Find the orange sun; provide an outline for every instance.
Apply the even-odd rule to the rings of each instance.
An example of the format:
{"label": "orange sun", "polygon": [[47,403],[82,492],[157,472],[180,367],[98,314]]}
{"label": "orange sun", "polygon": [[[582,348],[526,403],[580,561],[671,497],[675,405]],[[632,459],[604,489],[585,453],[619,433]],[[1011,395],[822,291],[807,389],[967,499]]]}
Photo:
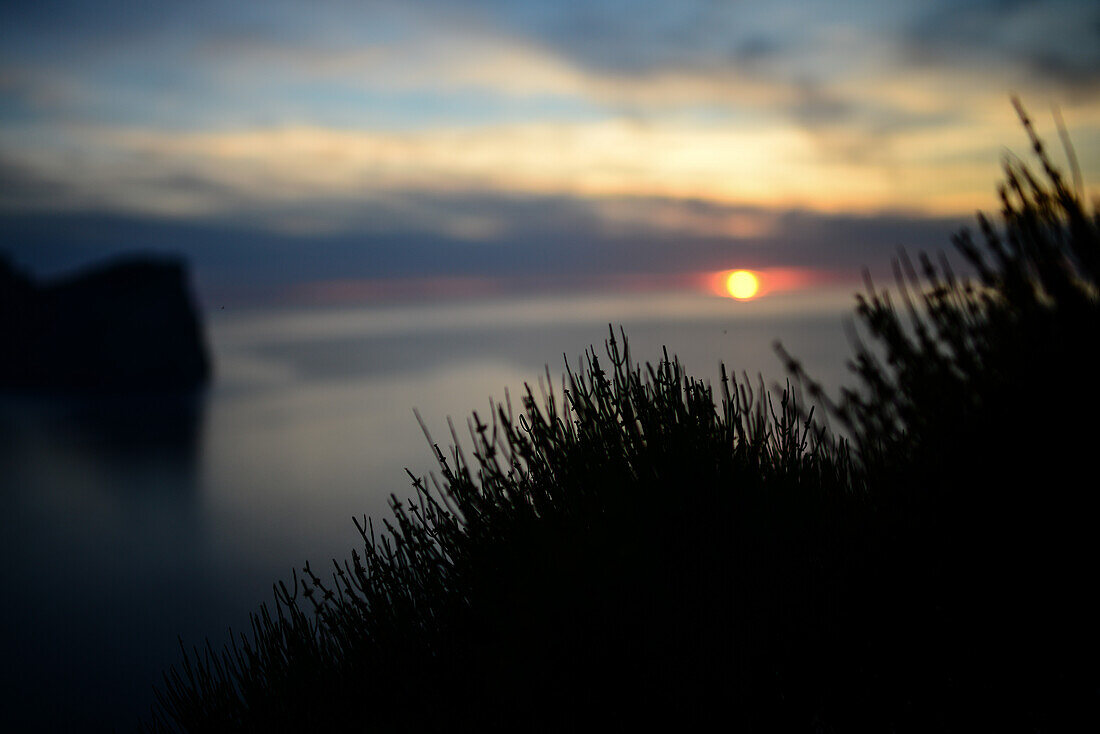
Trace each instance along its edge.
{"label": "orange sun", "polygon": [[759,283],[755,274],[746,270],[738,270],[730,273],[726,280],[725,286],[728,293],[731,297],[740,300],[748,300],[753,298],[756,294],[759,288]]}

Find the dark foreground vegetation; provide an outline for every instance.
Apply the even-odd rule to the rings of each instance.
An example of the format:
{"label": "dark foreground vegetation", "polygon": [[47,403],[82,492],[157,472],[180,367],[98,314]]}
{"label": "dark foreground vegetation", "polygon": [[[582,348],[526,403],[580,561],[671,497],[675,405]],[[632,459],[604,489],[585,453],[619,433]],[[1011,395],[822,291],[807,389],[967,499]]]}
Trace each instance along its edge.
{"label": "dark foreground vegetation", "polygon": [[255,616],[250,634],[190,655],[166,677],[150,728],[194,731],[459,730],[565,731],[579,729],[717,725],[743,731],[1099,731],[1096,448],[1098,399],[1093,352],[1100,329],[1100,223],[1053,168],[1025,118],[1041,170],[1036,176],[1014,158],[1007,163],[1000,221],[979,218],[980,234],[957,236],[969,276],[955,276],[945,259],[899,260],[896,303],[871,285],[859,300],[854,389],[830,398],[785,355],[795,380],[847,438],[826,431],[789,389],[778,395],[725,375],[715,391],[683,374],[674,359],[638,368],[613,332],[604,358],[592,353],[558,397],[526,395],[518,413],[506,404],[487,422],[473,416],[473,453],[437,450],[440,481],[415,481],[415,500],[394,503],[392,518],[362,528],[366,548],[347,562],[305,569],[277,588],[275,605]]}

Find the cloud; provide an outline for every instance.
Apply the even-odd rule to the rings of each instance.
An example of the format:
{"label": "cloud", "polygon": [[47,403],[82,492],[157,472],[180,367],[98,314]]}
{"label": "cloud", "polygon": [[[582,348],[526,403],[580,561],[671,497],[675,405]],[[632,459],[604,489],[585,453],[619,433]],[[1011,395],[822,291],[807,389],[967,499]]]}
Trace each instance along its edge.
{"label": "cloud", "polygon": [[63,201],[71,196],[72,190],[64,181],[54,180],[43,176],[24,165],[0,157],[0,211],[52,210],[56,208],[56,202]]}
{"label": "cloud", "polygon": [[856,164],[889,156],[907,144],[909,132],[948,126],[965,131],[998,106],[1005,111],[1008,92],[1049,96],[1081,110],[1093,109],[1100,68],[1097,9],[1089,2],[882,3],[865,0],[839,5],[792,0],[765,4],[604,0],[580,5],[543,0],[400,3],[301,2],[282,0],[265,4],[200,3],[186,11],[122,11],[89,3],[56,3],[48,10],[5,11],[9,62],[34,71],[33,90],[54,90],[55,104],[35,106],[41,122],[132,125],[177,129],[283,126],[403,129],[546,122],[580,123],[623,119],[662,124],[705,118],[731,127],[792,129],[819,149],[816,154]]}
{"label": "cloud", "polygon": [[[247,257],[268,258],[297,277],[329,278],[342,267],[370,277],[416,277],[417,262],[435,274],[475,278],[539,268],[560,272],[726,267],[728,257],[782,265],[868,260],[901,242],[931,242],[945,221],[991,206],[1002,146],[1028,150],[1006,98],[1015,90],[1038,110],[1049,101],[1061,103],[1088,182],[1100,176],[1100,108],[1095,91],[1100,71],[1097,6],[1087,2],[759,3],[515,0],[432,1],[423,3],[276,0],[263,4],[198,1],[183,8],[69,2],[4,6],[0,14],[0,208],[7,222],[51,215],[71,224],[87,216],[124,242],[176,243],[252,283]],[[200,242],[227,244],[224,257]],[[92,235],[65,229],[77,243]],[[273,282],[284,276],[264,261]]]}
{"label": "cloud", "polygon": [[863,265],[884,272],[899,246],[918,251],[949,248],[949,237],[964,221],[956,218],[932,219],[900,213],[854,216],[793,209],[785,211],[666,199],[594,201],[568,197],[522,197],[454,192],[420,196],[410,205],[428,211],[490,217],[496,226],[484,239],[470,240],[442,230],[430,231],[384,210],[369,209],[361,222],[337,232],[303,234],[269,229],[258,222],[187,219],[77,212],[0,214],[0,238],[15,261],[40,273],[57,273],[126,251],[151,249],[181,253],[193,262],[199,290],[207,302],[277,301],[307,294],[328,298],[376,297],[432,288],[483,292],[519,289],[692,287],[700,274],[740,267],[842,275],[854,281]]}
{"label": "cloud", "polygon": [[1095,93],[1100,86],[1100,7],[1086,0],[987,0],[983,2],[942,4],[917,17],[899,31],[900,48],[907,58],[917,63],[943,69],[958,67],[980,70],[994,77],[999,76],[998,69],[1019,69],[1029,86],[1052,87],[1061,92],[1077,96]]}
{"label": "cloud", "polygon": [[857,159],[866,153],[850,141],[860,139],[866,147],[901,147],[907,130],[978,121],[996,104],[1004,108],[1009,92],[1059,101],[1064,105],[1095,109],[1095,91],[1100,82],[1100,8],[1087,0],[1052,2],[905,3],[887,4],[865,0],[839,5],[795,1],[763,4],[722,4],[690,0],[672,3],[603,2],[585,4],[583,10],[548,1],[513,3],[484,0],[485,14],[499,26],[579,70],[588,83],[587,93],[611,105],[631,106],[630,96],[651,85],[652,92],[644,109],[652,114],[666,105],[708,104],[728,112],[731,120],[743,119],[747,110],[774,123],[794,124],[810,133],[827,154]]}
{"label": "cloud", "polygon": [[[995,148],[976,161],[968,129],[913,130],[904,139],[910,153],[885,162],[873,155],[838,157],[825,155],[812,137],[795,127],[732,127],[710,123],[605,120],[592,122],[510,124],[397,131],[357,130],[302,126],[286,126],[203,132],[166,131],[155,128],[77,127],[37,127],[33,134],[0,129],[0,153],[9,164],[45,180],[65,183],[70,196],[41,202],[59,208],[99,205],[108,210],[183,216],[269,216],[273,225],[310,210],[319,227],[327,216],[333,229],[360,205],[385,203],[393,210],[417,193],[477,191],[522,195],[586,197],[662,197],[769,207],[795,207],[866,212],[900,208],[955,214],[992,203],[989,183],[996,179],[999,154]],[[484,216],[443,224],[473,233],[491,226]],[[431,213],[409,212],[429,225],[436,219]]]}

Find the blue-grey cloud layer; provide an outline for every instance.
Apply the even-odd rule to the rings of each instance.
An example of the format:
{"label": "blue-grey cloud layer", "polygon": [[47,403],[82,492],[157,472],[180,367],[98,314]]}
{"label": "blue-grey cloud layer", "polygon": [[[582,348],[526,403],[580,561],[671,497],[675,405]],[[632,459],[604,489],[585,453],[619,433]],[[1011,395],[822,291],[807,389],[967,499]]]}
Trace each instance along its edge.
{"label": "blue-grey cloud layer", "polygon": [[[208,302],[280,300],[295,283],[351,279],[478,277],[493,279],[506,289],[511,280],[520,285],[542,278],[557,285],[614,283],[620,276],[656,274],[672,276],[738,267],[760,268],[777,267],[815,268],[856,278],[863,267],[884,272],[898,249],[933,251],[950,248],[950,236],[964,221],[890,213],[872,216],[830,215],[801,210],[779,213],[773,230],[759,236],[737,238],[688,234],[626,226],[611,231],[586,201],[561,198],[505,199],[481,195],[423,202],[429,206],[457,208],[467,212],[488,211],[508,224],[500,234],[476,242],[399,228],[386,232],[353,230],[331,235],[303,237],[272,233],[228,221],[174,222],[161,219],[94,214],[0,216],[0,249],[18,265],[43,277],[59,276],[105,257],[136,251],[180,252],[193,263],[200,292]],[[760,213],[743,207],[726,210],[708,202],[677,202],[674,206],[694,208],[700,216]]]}
{"label": "blue-grey cloud layer", "polygon": [[[661,73],[740,75],[803,90],[790,104],[791,113],[811,127],[861,113],[831,89],[854,68],[913,69],[996,74],[1007,68],[1062,94],[1090,94],[1100,87],[1100,5],[1089,0],[995,0],[886,3],[874,0],[824,4],[802,0],[766,3],[745,2],[604,0],[566,4],[553,0],[438,0],[409,7],[393,2],[301,2],[274,0],[269,2],[111,3],[72,1],[10,4],[0,11],[0,61],[8,81],[5,96],[34,96],[25,86],[28,66],[75,76],[97,76],[118,97],[87,108],[104,117],[120,107],[132,116],[140,105],[129,95],[157,97],[168,91],[196,95],[193,113],[215,101],[231,107],[232,99],[203,100],[201,93],[223,94],[202,77],[218,74],[219,51],[255,45],[330,52],[376,44],[400,44],[412,41],[424,26],[455,35],[475,33],[510,37],[544,49],[588,72],[639,78]],[[279,115],[278,108],[255,113]],[[188,115],[182,106],[170,112]]]}

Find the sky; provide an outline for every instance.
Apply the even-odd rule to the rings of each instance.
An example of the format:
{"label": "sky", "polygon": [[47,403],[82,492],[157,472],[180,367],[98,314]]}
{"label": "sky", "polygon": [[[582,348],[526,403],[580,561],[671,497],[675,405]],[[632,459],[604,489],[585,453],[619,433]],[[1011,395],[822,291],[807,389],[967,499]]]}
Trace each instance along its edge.
{"label": "sky", "polygon": [[1005,155],[1029,151],[1009,98],[1018,94],[1059,161],[1065,161],[1052,110],[1064,119],[1091,198],[1100,179],[1100,5],[1092,1],[875,1],[551,0],[301,1],[91,2],[42,0],[0,5],[0,252],[28,271],[47,278],[129,250],[175,252],[189,259],[203,301],[334,303],[536,290],[695,287],[701,274],[741,267],[791,275],[790,284],[858,277],[861,267],[887,267],[896,250],[950,250],[950,235],[980,210],[997,211],[995,187]]}

